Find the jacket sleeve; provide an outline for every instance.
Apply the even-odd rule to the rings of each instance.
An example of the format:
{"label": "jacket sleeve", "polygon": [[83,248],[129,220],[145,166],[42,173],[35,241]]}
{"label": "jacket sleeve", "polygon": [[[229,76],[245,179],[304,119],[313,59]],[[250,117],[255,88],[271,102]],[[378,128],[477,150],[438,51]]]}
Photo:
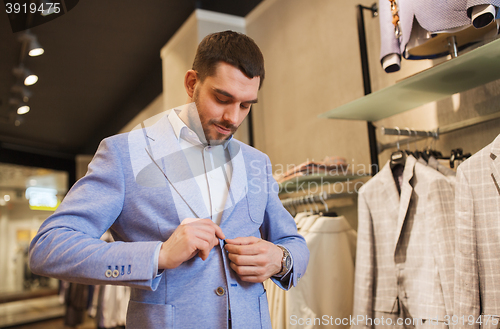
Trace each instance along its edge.
{"label": "jacket sleeve", "polygon": [[267,203],[264,215],[264,220],[261,229],[262,238],[268,241],[284,246],[290,253],[292,258],[293,264],[291,271],[280,280],[273,277],[270,278],[282,289],[287,290],[296,285],[300,279],[305,273],[309,259],[309,250],[303,237],[297,232],[297,228],[294,219],[290,214],[283,206],[278,196],[279,187],[272,175],[272,167],[269,159],[266,155],[266,167],[268,188]]}
{"label": "jacket sleeve", "polygon": [[369,208],[366,202],[363,192],[363,188],[360,189],[358,200],[358,228],[355,272],[354,295],[353,317],[357,319],[355,327],[362,328],[371,328],[367,323],[367,319],[373,319],[373,303],[374,279],[375,275],[374,268],[374,234],[372,220]]}
{"label": "jacket sleeve", "polygon": [[161,277],[155,274],[155,253],[161,241],[127,242],[116,242],[108,243],[99,239],[114,222],[122,211],[125,191],[125,179],[118,149],[110,138],[102,142],[91,163],[87,175],[78,181],[71,189],[55,213],[44,222],[30,245],[30,266],[33,273],[73,282],[87,284],[105,284],[126,285],[137,288],[156,290]]}
{"label": "jacket sleeve", "polygon": [[[392,72],[400,70],[400,57],[401,59],[400,43],[399,39],[395,37],[395,28],[392,22],[392,18],[391,5],[390,1],[386,0],[379,0],[379,10],[380,32],[381,47],[380,56],[380,60],[383,67],[387,72]],[[388,65],[383,62],[391,55],[397,55],[397,61],[390,66],[384,67]]]}
{"label": "jacket sleeve", "polygon": [[479,328],[479,324],[474,320],[472,325],[467,324],[469,316],[477,320],[481,313],[480,307],[478,267],[476,232],[475,229],[473,199],[467,178],[463,171],[463,166],[459,166],[457,172],[456,199],[455,203],[456,223],[456,249],[455,260],[454,313],[459,319],[457,328]]}

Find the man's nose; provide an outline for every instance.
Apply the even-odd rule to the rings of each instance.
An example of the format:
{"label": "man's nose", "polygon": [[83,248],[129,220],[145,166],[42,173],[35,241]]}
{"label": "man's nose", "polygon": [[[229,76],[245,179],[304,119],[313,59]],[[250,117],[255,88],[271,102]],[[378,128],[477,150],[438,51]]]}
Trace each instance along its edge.
{"label": "man's nose", "polygon": [[223,115],[223,120],[233,125],[236,125],[238,120],[239,110],[239,104],[235,104],[231,106],[226,108],[225,111]]}

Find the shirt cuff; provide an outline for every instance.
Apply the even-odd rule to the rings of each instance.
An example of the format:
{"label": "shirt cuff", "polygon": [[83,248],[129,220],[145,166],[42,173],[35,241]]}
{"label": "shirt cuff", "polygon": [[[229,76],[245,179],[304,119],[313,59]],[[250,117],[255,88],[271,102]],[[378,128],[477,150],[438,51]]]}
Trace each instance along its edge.
{"label": "shirt cuff", "polygon": [[153,275],[152,277],[153,279],[157,277],[163,273],[163,269],[159,271],[158,266],[160,250],[161,250],[162,243],[160,242],[157,246],[155,250],[154,256],[153,271]]}

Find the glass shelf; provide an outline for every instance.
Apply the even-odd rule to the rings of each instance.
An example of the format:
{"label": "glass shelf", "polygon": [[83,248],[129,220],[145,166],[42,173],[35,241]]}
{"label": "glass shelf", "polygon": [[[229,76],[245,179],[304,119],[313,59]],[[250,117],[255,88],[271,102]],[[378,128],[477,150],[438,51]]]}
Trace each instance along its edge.
{"label": "glass shelf", "polygon": [[288,181],[283,182],[279,184],[279,194],[289,193],[293,193],[298,192],[302,190],[307,190],[314,184],[313,188],[315,188],[327,184],[333,184],[339,182],[343,182],[353,180],[355,180],[366,177],[371,177],[368,175],[342,175],[314,174],[309,175],[296,177]]}
{"label": "glass shelf", "polygon": [[411,76],[389,87],[377,91],[351,102],[319,115],[320,118],[377,121],[408,110],[418,107],[427,103],[439,100],[451,95],[471,89],[495,80],[500,79],[500,39],[477,48],[469,52]]}

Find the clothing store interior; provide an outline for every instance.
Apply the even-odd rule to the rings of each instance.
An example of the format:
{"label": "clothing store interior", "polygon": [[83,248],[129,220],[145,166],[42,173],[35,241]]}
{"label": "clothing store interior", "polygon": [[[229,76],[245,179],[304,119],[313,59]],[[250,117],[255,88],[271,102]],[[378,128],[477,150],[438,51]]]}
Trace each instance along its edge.
{"label": "clothing store interior", "polygon": [[[84,176],[102,138],[131,131],[145,120],[186,103],[184,75],[191,67],[198,43],[209,33],[231,30],[249,35],[261,49],[265,60],[266,77],[249,114],[233,137],[269,155],[281,202],[293,218],[310,251],[308,269],[297,285],[286,292],[269,280],[265,281],[272,328],[375,327],[419,328],[432,323],[443,329],[458,324],[497,329],[500,313],[500,157],[500,2],[493,0],[459,1],[361,0],[249,0],[97,1],[60,0],[51,10],[45,0],[7,1],[0,21],[0,328],[125,328],[130,287],[110,285],[89,286],[36,275],[29,268],[29,245],[43,222],[53,214],[73,184]],[[101,239],[113,243],[107,231]]]}

